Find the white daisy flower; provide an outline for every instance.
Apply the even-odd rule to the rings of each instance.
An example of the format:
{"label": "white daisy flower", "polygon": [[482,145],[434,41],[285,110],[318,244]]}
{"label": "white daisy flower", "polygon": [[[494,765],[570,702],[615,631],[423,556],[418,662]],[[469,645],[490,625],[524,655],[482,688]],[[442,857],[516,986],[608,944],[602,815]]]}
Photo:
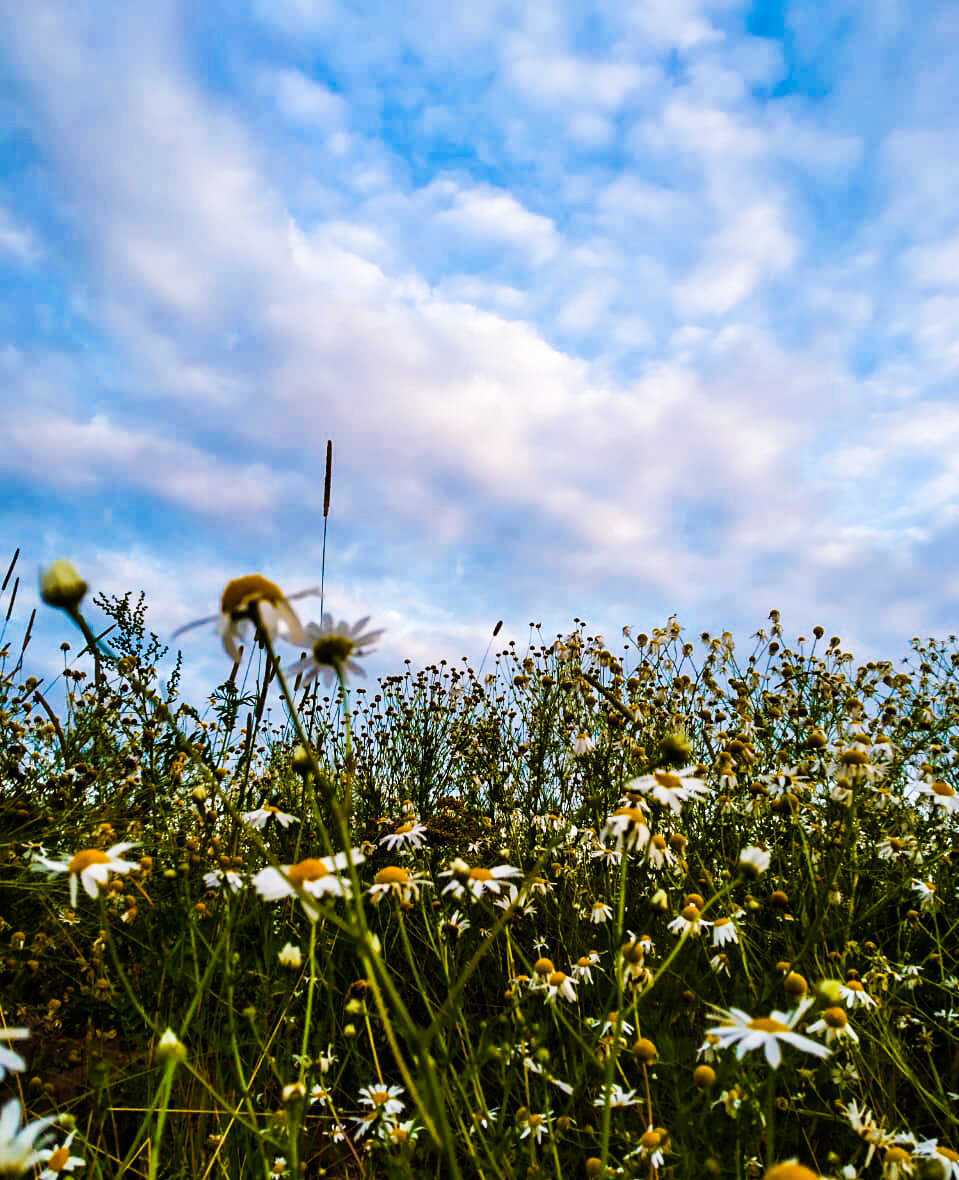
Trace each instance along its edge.
{"label": "white daisy flower", "polygon": [[70,1147],[76,1134],[75,1130],[70,1132],[67,1138],[61,1146],[55,1149],[45,1148],[37,1152],[36,1164],[43,1163],[47,1165],[40,1173],[38,1180],[55,1180],[65,1173],[72,1173],[76,1168],[86,1166],[83,1157],[75,1157],[70,1154]]}
{"label": "white daisy flower", "polygon": [[[334,857],[309,858],[294,865],[279,868],[266,867],[253,876],[252,884],[261,897],[270,901],[297,895],[299,889],[316,898],[328,894],[349,899],[351,894],[349,880],[339,875],[347,866],[348,860],[346,852],[339,852]],[[313,922],[319,917],[319,910],[301,897],[304,910]],[[353,850],[350,857],[354,865],[361,863],[365,858],[361,852]]]}
{"label": "white daisy flower", "polygon": [[0,1175],[21,1175],[31,1169],[39,1160],[39,1150],[36,1146],[42,1133],[56,1120],[54,1116],[47,1116],[31,1122],[20,1128],[21,1107],[18,1101],[14,1099],[6,1104],[0,1114]]}
{"label": "white daisy flower", "polygon": [[723,1022],[707,1030],[707,1038],[714,1039],[720,1048],[727,1048],[735,1044],[737,1048],[736,1056],[739,1060],[749,1051],[762,1048],[769,1064],[775,1069],[781,1064],[780,1042],[822,1058],[830,1056],[830,1050],[820,1043],[794,1032],[794,1028],[808,1007],[808,1000],[788,1014],[776,1011],[767,1017],[753,1018],[741,1009],[733,1008],[723,1014]]}
{"label": "white daisy flower", "polygon": [[269,822],[276,822],[285,829],[292,823],[299,822],[298,818],[290,814],[281,812],[275,805],[265,804],[258,809],[242,814],[243,821],[250,826],[261,831]]}
{"label": "white daisy flower", "polygon": [[577,756],[582,756],[596,750],[596,743],[588,733],[580,732],[573,738],[573,753]]}
{"label": "white daisy flower", "polygon": [[706,784],[695,772],[697,768],[687,767],[674,772],[662,769],[647,775],[636,778],[627,783],[624,789],[628,792],[639,792],[649,795],[678,814],[684,802],[698,799],[711,793]]}
{"label": "white daisy flower", "polygon": [[425,843],[428,830],[426,826],[414,819],[406,821],[398,825],[393,832],[381,838],[378,843],[392,851],[408,846],[412,848],[421,848]]}
{"label": "white daisy flower", "polygon": [[488,868],[478,866],[472,868],[460,860],[453,862],[449,870],[442,872],[439,876],[451,878],[443,890],[443,894],[450,893],[459,900],[468,891],[477,901],[485,893],[499,894],[503,887],[503,882],[508,878],[522,875],[522,870],[506,864]]}
{"label": "white daisy flower", "polygon": [[602,836],[604,842],[614,842],[618,849],[634,850],[644,848],[650,837],[650,831],[646,824],[646,817],[643,810],[634,806],[623,806],[614,811],[607,819]]}
{"label": "white daisy flower", "polygon": [[300,676],[302,684],[308,685],[322,673],[328,686],[335,677],[345,681],[347,672],[359,676],[365,676],[365,672],[355,660],[368,654],[368,648],[379,640],[384,630],[364,631],[369,621],[369,615],[351,625],[344,621],[336,623],[331,615],[324,615],[321,624],[311,623],[307,625],[299,642],[310,649],[308,654],[286,671],[286,675]]}
{"label": "white daisy flower", "polygon": [[90,897],[97,898],[101,887],[106,885],[111,873],[127,873],[139,867],[136,863],[120,859],[121,854],[134,847],[134,843],[119,843],[104,851],[92,848],[80,850],[67,862],[51,860],[37,856],[32,868],[50,872],[68,872],[70,876],[70,887],[71,905],[76,909],[79,882]]}

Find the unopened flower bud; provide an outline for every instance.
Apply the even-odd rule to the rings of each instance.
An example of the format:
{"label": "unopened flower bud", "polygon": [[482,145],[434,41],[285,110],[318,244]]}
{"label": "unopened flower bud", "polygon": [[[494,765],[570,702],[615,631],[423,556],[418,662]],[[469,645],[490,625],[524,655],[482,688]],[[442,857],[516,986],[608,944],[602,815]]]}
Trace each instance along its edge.
{"label": "unopened flower bud", "polygon": [[55,561],[42,572],[40,593],[42,601],[48,605],[69,611],[76,610],[88,591],[88,584],[79,575],[70,562],[61,559]]}

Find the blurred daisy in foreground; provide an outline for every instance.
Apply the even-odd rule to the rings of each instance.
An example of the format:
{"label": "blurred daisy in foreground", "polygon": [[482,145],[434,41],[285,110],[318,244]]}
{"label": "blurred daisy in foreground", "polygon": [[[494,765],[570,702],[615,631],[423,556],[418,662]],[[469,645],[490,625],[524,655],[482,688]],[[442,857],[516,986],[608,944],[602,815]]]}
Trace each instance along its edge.
{"label": "blurred daisy in foreground", "polygon": [[322,624],[309,623],[298,641],[310,649],[308,654],[287,670],[286,674],[300,676],[302,685],[309,685],[322,673],[328,686],[335,676],[345,681],[347,672],[360,676],[366,676],[364,671],[355,659],[369,654],[368,648],[383,636],[383,629],[363,632],[369,621],[368,615],[352,625],[345,622],[335,623],[332,616],[324,614]]}
{"label": "blurred daisy in foreground", "polygon": [[801,1004],[788,1015],[777,1011],[766,1017],[754,1018],[737,1007],[723,1013],[723,1022],[705,1031],[706,1036],[717,1043],[721,1049],[737,1045],[736,1055],[739,1060],[749,1051],[762,1048],[769,1064],[775,1069],[780,1065],[782,1058],[780,1042],[822,1058],[829,1056],[831,1051],[820,1043],[795,1032],[794,1028],[808,1007],[807,1003]]}
{"label": "blurred daisy in foreground", "polygon": [[[17,1053],[0,1045],[0,1082],[4,1078],[6,1071],[23,1071],[26,1067],[26,1061]],[[30,1035],[29,1030],[21,1027],[14,1027],[0,1030],[0,1042],[27,1039]]]}
{"label": "blurred daisy in foreground", "polygon": [[6,1104],[0,1114],[0,1175],[20,1175],[25,1173],[39,1161],[40,1153],[35,1147],[41,1133],[55,1121],[55,1117],[49,1116],[41,1118],[27,1124],[21,1129],[19,1127],[21,1111],[19,1102],[15,1098]]}
{"label": "blurred daisy in foreground", "polygon": [[959,1180],[959,1153],[948,1147],[939,1144],[935,1138],[919,1142],[912,1153],[918,1158],[931,1160],[938,1164],[942,1180]]}
{"label": "blurred daisy in foreground", "polygon": [[291,600],[318,593],[319,587],[314,587],[286,596],[276,584],[259,574],[251,574],[229,581],[221,597],[220,613],[193,621],[180,627],[173,633],[175,637],[192,628],[214,622],[222,638],[225,651],[236,664],[241,659],[240,644],[252,629],[262,628],[271,638],[280,637],[292,643],[304,644],[302,624],[290,604]]}
{"label": "blurred daisy in foreground", "polygon": [[98,897],[100,888],[106,885],[111,873],[127,873],[139,867],[136,863],[120,859],[121,854],[133,847],[133,843],[119,843],[104,851],[97,849],[84,849],[77,852],[68,862],[56,861],[37,856],[32,868],[49,872],[68,872],[70,876],[70,887],[71,905],[75,908],[77,904],[78,882],[82,883],[87,894],[94,899]]}

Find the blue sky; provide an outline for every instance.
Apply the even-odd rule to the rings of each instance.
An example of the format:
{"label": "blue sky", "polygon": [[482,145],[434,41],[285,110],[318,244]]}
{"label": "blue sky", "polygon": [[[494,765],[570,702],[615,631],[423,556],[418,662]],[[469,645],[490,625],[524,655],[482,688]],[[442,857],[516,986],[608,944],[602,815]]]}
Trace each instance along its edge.
{"label": "blue sky", "polygon": [[[481,655],[495,620],[520,642],[535,619],[550,636],[581,616],[612,641],[625,623],[646,631],[676,612],[689,631],[754,632],[776,606],[792,636],[820,623],[860,656],[904,656],[909,637],[954,630],[959,589],[959,10],[953,3],[748,3],[696,0],[438,4],[283,0],[135,5],[37,0],[3,10],[0,75],[0,398],[5,402],[0,552],[22,546],[22,572],[67,555],[98,589],[147,591],[152,626],[163,633],[214,608],[228,578],[258,569],[291,591],[319,580],[325,442],[335,444],[326,603],[340,617],[370,616],[388,631],[373,668]],[[197,667],[217,657],[215,640],[183,639]]]}

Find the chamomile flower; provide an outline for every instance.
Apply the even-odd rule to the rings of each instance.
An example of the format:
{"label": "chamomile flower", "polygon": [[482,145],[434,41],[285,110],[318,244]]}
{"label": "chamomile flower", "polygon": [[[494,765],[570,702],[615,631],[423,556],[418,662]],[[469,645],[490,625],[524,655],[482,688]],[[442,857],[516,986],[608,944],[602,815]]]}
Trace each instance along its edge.
{"label": "chamomile flower", "polygon": [[597,1107],[624,1107],[640,1105],[642,1100],[637,1094],[635,1090],[625,1090],[618,1083],[613,1083],[605,1092],[595,1099],[593,1105]]}
{"label": "chamomile flower", "polygon": [[310,649],[308,654],[286,671],[286,675],[299,675],[303,684],[308,685],[322,673],[328,686],[336,678],[345,681],[347,673],[365,677],[364,669],[356,662],[357,658],[367,655],[371,645],[376,643],[384,633],[382,629],[370,631],[365,630],[369,620],[369,615],[351,625],[344,621],[336,623],[331,615],[324,615],[321,624],[310,623],[306,627],[299,642]]}
{"label": "chamomile flower", "polygon": [[665,837],[658,832],[648,842],[646,846],[646,857],[650,865],[657,870],[665,865],[672,867],[676,862],[676,855],[671,849]]}
{"label": "chamomile flower", "polygon": [[594,740],[588,733],[580,732],[573,738],[573,753],[577,756],[581,756],[593,752],[596,748],[596,744]]}
{"label": "chamomile flower", "polygon": [[190,622],[174,631],[175,637],[192,628],[212,622],[216,623],[226,652],[235,663],[240,659],[240,644],[252,630],[262,629],[272,638],[279,637],[293,643],[303,643],[303,628],[289,601],[317,593],[317,586],[286,597],[276,584],[259,574],[250,574],[231,580],[222,592],[220,613]]}
{"label": "chamomile flower", "polygon": [[848,1017],[843,1007],[830,1007],[824,1011],[822,1017],[807,1028],[810,1033],[820,1032],[824,1034],[827,1046],[837,1041],[850,1041],[858,1044],[858,1035],[849,1023]]}
{"label": "chamomile flower", "polygon": [[55,1117],[49,1116],[35,1120],[20,1128],[21,1107],[18,1101],[14,1099],[6,1104],[0,1112],[0,1175],[19,1175],[28,1171],[39,1161],[40,1151],[36,1146],[42,1133],[55,1121]]}
{"label": "chamomile flower", "polygon": [[646,805],[642,804],[643,810],[635,806],[624,806],[619,808],[610,815],[605,824],[602,836],[604,842],[614,842],[618,849],[634,850],[644,848],[650,837],[650,833],[644,812]]}
{"label": "chamomile flower", "polygon": [[676,934],[688,934],[691,938],[699,935],[704,927],[708,927],[713,924],[703,919],[699,907],[692,903],[688,903],[677,917],[667,925],[667,929]]}
{"label": "chamomile flower", "polygon": [[723,1019],[721,1023],[707,1030],[707,1038],[714,1039],[721,1049],[737,1045],[736,1055],[739,1060],[749,1051],[762,1048],[771,1067],[777,1069],[782,1059],[780,1043],[788,1044],[795,1048],[822,1058],[830,1056],[830,1050],[820,1043],[793,1030],[808,1006],[808,1001],[792,1010],[788,1015],[777,1011],[766,1017],[753,1018],[741,1009],[734,1008],[722,1013]]}
{"label": "chamomile flower", "polygon": [[713,925],[713,946],[723,946],[729,943],[737,943],[739,939],[738,930],[731,916],[717,918]]}
{"label": "chamomile flower", "polygon": [[399,1097],[405,1092],[399,1085],[387,1086],[380,1085],[365,1087],[360,1090],[359,1101],[372,1109],[356,1121],[356,1138],[361,1138],[376,1124],[395,1121],[395,1117],[405,1109],[405,1104]]}
{"label": "chamomile flower", "polygon": [[477,901],[486,893],[499,894],[503,888],[503,884],[508,878],[522,875],[521,869],[505,864],[489,868],[479,866],[471,867],[458,858],[447,871],[440,873],[440,877],[450,877],[449,881],[442,891],[443,895],[450,893],[458,900],[467,892]]}
{"label": "chamomile flower", "polygon": [[847,980],[839,989],[839,995],[846,1007],[851,1009],[858,1006],[869,1008],[877,1006],[877,1001],[867,993],[862,983],[857,980]]}
{"label": "chamomile flower", "polygon": [[254,828],[260,830],[264,828],[271,822],[275,822],[285,829],[292,823],[299,822],[297,817],[280,811],[275,805],[265,804],[258,809],[242,814],[242,818],[245,823]]}
{"label": "chamomile flower", "polygon": [[739,858],[739,869],[747,877],[756,878],[769,868],[771,861],[771,852],[754,846],[750,846],[742,851]]}
{"label": "chamomile flower", "polygon": [[607,903],[600,900],[595,900],[587,911],[591,924],[603,924],[610,920],[613,916],[613,912],[611,908]]}
{"label": "chamomile flower", "polygon": [[68,862],[55,861],[40,857],[35,858],[33,867],[49,872],[69,872],[71,904],[75,909],[77,903],[78,883],[82,883],[85,891],[91,898],[97,898],[101,887],[106,885],[111,873],[127,873],[139,867],[136,863],[121,859],[121,854],[133,847],[133,843],[118,843],[104,851],[92,848],[79,850]]}
{"label": "chamomile flower", "polygon": [[[7,1070],[20,1072],[26,1068],[26,1061],[17,1053],[0,1045],[0,1082],[4,1077]],[[21,1027],[14,1027],[0,1030],[0,1042],[27,1039],[30,1035],[29,1030]]]}
{"label": "chamomile flower", "polygon": [[522,1129],[519,1138],[524,1139],[528,1137],[534,1138],[537,1143],[541,1142],[542,1138],[549,1133],[549,1115],[541,1113],[531,1113],[526,1107],[521,1107],[516,1116],[517,1122]]}
{"label": "chamomile flower", "polygon": [[41,1149],[37,1154],[36,1163],[46,1165],[40,1173],[38,1180],[54,1180],[65,1173],[72,1173],[76,1168],[85,1166],[84,1158],[70,1155],[70,1147],[76,1134],[75,1130],[70,1132],[67,1138],[61,1146],[55,1149],[47,1148]]}
{"label": "chamomile flower", "polygon": [[389,894],[404,903],[408,903],[418,898],[421,885],[425,883],[424,878],[411,875],[408,870],[400,866],[387,866],[376,873],[373,883],[368,892],[374,905],[378,905],[385,895]]}
{"label": "chamomile flower", "polygon": [[[352,897],[348,879],[339,875],[347,866],[348,860],[346,852],[340,852],[331,857],[306,859],[294,865],[278,868],[268,867],[261,870],[252,878],[252,884],[261,897],[271,901],[298,895],[298,889],[316,897],[327,895],[346,898]],[[301,898],[306,913],[314,922],[319,916],[319,910],[308,901]],[[351,858],[354,865],[362,862],[366,858],[357,850],[352,850]]]}
{"label": "chamomile flower", "polygon": [[576,989],[576,980],[562,971],[557,970],[550,973],[545,979],[546,1002],[552,1004],[560,997],[569,1002],[575,1002],[577,998]]}
{"label": "chamomile flower", "polygon": [[941,1180],[959,1180],[959,1153],[948,1147],[939,1144],[937,1139],[928,1139],[917,1144],[913,1153],[917,1158],[928,1159],[938,1164]]}
{"label": "chamomile flower", "polygon": [[650,774],[633,779],[625,787],[626,792],[639,792],[650,796],[662,805],[667,806],[678,815],[684,802],[696,800],[710,793],[709,789],[701,777],[694,773],[698,768],[694,767],[687,767],[675,772],[663,769],[658,770]]}
{"label": "chamomile flower", "polygon": [[401,823],[390,833],[380,839],[379,844],[391,851],[399,850],[405,847],[420,848],[425,844],[428,828],[414,819],[410,819]]}
{"label": "chamomile flower", "polygon": [[938,780],[929,781],[925,780],[917,784],[916,793],[929,799],[932,804],[948,814],[959,814],[959,795],[953,787],[944,781]]}
{"label": "chamomile flower", "polygon": [[233,870],[226,870],[216,869],[204,874],[203,880],[206,889],[216,889],[222,886],[234,893],[238,892],[244,887],[244,879],[239,873]]}
{"label": "chamomile flower", "polygon": [[593,981],[592,971],[592,967],[598,964],[600,956],[597,951],[590,951],[587,955],[581,956],[573,967],[571,973],[573,978],[576,983],[584,982],[591,985]]}

